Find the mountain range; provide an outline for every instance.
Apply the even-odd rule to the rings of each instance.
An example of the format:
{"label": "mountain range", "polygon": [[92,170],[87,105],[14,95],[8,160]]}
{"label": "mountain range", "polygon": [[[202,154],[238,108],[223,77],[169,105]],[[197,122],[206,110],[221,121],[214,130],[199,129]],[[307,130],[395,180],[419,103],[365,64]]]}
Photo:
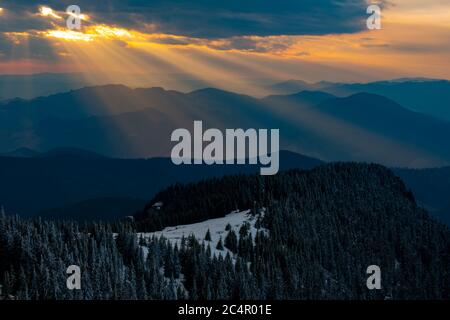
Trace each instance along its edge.
{"label": "mountain range", "polygon": [[67,146],[91,151],[118,158],[138,158],[168,156],[171,150],[170,133],[178,127],[191,129],[194,120],[203,120],[204,126],[221,129],[230,128],[280,128],[280,148],[292,151],[329,161],[351,160],[356,161],[370,161],[397,167],[435,167],[450,164],[450,123],[425,114],[412,111],[384,96],[368,93],[358,93],[345,97],[337,97],[329,93],[305,91],[289,95],[273,95],[261,99],[212,88],[208,88],[187,93],[165,90],[161,88],[133,89],[120,85],[107,86],[89,87],[30,100],[14,99],[0,106],[0,151],[6,152],[24,147],[36,150],[45,150]]}
{"label": "mountain range", "polygon": [[421,78],[404,78],[385,81],[380,81],[365,83],[336,83],[323,81],[315,83],[310,83],[300,80],[290,80],[274,84],[268,87],[268,91],[274,94],[291,94],[306,90],[321,91],[329,93],[341,97],[363,92],[381,95],[393,100],[402,105],[414,111],[432,115],[438,118],[450,121],[450,81],[446,80]]}
{"label": "mountain range", "polygon": [[[186,93],[157,87],[132,89],[123,85],[111,85],[88,87],[31,99],[16,99],[0,102],[0,203],[11,212],[24,216],[63,217],[77,220],[113,218],[132,214],[141,209],[143,204],[160,190],[174,183],[185,183],[237,173],[255,173],[259,166],[174,166],[168,157],[172,146],[170,135],[173,130],[181,127],[191,129],[194,120],[203,120],[204,127],[225,128],[280,128],[280,143],[281,151],[281,171],[292,168],[309,169],[325,162],[343,161],[376,162],[392,168],[414,193],[418,203],[444,222],[450,223],[450,204],[447,199],[450,177],[450,121],[445,120],[448,81],[423,79],[401,79],[363,84],[343,84],[324,82],[313,84],[294,80],[274,85],[270,88],[274,94],[261,98],[211,88],[207,88]],[[427,102],[430,109],[423,108]]]}

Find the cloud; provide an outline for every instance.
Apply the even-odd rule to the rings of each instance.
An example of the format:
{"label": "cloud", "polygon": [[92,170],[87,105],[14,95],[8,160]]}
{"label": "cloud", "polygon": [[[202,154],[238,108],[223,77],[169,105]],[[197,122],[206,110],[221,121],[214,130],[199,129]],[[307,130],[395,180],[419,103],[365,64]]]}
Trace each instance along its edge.
{"label": "cloud", "polygon": [[35,34],[24,33],[20,32],[8,32],[6,33],[0,33],[0,59],[2,62],[6,61],[28,59],[56,60],[58,57],[51,45],[48,41]]}
{"label": "cloud", "polygon": [[[62,13],[68,5],[77,4],[81,9],[83,13],[92,14],[98,22],[121,26],[126,28],[199,38],[221,38],[241,36],[306,35],[317,35],[335,33],[350,33],[365,29],[366,10],[367,4],[365,0],[249,0],[129,0],[51,0],[41,4],[46,5]],[[9,31],[18,31],[26,29],[43,29],[53,22],[48,19],[41,19],[29,13],[38,11],[34,1],[22,0],[17,0],[6,8],[16,13],[15,21],[9,21],[6,25],[0,23],[0,30],[17,28]]]}
{"label": "cloud", "polygon": [[391,45],[390,44],[390,49],[394,50],[398,52],[406,52],[410,54],[421,54],[425,53],[432,54],[438,52],[446,53],[450,53],[450,45],[448,42],[434,43],[429,43],[425,44],[421,43],[409,43],[398,41]]}
{"label": "cloud", "polygon": [[0,17],[0,32],[22,32],[32,30],[43,30],[54,27],[52,21],[48,19],[44,19],[37,14],[37,7],[34,11],[29,7],[24,8],[15,6],[8,5],[5,9]]}
{"label": "cloud", "polygon": [[[235,50],[247,52],[281,54],[299,42],[299,41],[296,37],[288,36],[269,36],[265,37],[251,36],[243,36],[239,37],[235,37],[216,40],[208,40],[203,44],[215,50]],[[306,51],[302,51],[298,55],[307,55]]]}

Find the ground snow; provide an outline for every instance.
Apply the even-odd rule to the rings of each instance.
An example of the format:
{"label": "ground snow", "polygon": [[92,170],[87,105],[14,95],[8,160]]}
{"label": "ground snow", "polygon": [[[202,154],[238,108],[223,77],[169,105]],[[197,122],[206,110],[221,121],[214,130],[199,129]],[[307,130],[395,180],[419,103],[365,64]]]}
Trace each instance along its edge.
{"label": "ground snow", "polygon": [[[186,225],[181,225],[172,227],[168,227],[161,231],[149,233],[138,233],[138,237],[151,238],[154,236],[158,238],[163,236],[167,239],[174,245],[176,244],[180,247],[182,236],[186,238],[192,234],[200,243],[204,242],[206,246],[209,244],[211,249],[212,255],[221,255],[225,257],[228,251],[233,258],[233,254],[228,249],[220,250],[215,249],[221,237],[223,245],[228,232],[224,229],[229,223],[239,239],[239,230],[246,221],[250,226],[250,232],[254,238],[258,230],[254,227],[258,217],[250,214],[251,209],[244,211],[235,211],[221,218],[212,219],[197,223]],[[205,241],[204,239],[208,229],[210,230],[211,237],[211,241]],[[261,212],[260,217],[265,213]],[[260,232],[263,229],[259,229]]]}

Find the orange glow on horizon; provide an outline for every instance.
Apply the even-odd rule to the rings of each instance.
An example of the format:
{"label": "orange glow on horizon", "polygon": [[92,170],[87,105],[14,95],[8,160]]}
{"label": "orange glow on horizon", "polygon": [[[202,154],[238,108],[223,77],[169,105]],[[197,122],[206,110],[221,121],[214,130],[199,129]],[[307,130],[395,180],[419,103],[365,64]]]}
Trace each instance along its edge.
{"label": "orange glow on horizon", "polygon": [[[446,39],[450,38],[450,6],[440,2],[436,5],[428,5],[424,11],[420,0],[395,0],[395,5],[386,7],[383,12],[383,30],[363,30],[356,33],[344,34],[285,36],[246,36],[216,39],[205,39],[171,34],[147,32],[123,27],[119,25],[98,24],[90,17],[95,17],[95,13],[82,14],[78,17],[88,22],[82,25],[82,30],[69,30],[65,27],[64,12],[56,11],[49,7],[41,6],[39,15],[56,19],[51,21],[52,28],[45,31],[31,30],[18,33],[4,33],[7,39],[17,46],[24,45],[25,39],[46,41],[58,58],[67,65],[73,64],[82,67],[94,72],[100,68],[105,74],[109,69],[118,68],[114,60],[118,58],[125,67],[115,71],[128,73],[132,70],[140,72],[154,66],[159,73],[176,72],[188,73],[200,81],[210,81],[209,76],[228,77],[230,83],[238,76],[246,77],[248,73],[277,78],[300,78],[312,81],[323,79],[323,74],[319,75],[312,69],[304,74],[298,74],[297,70],[303,70],[306,64],[317,68],[328,67],[335,71],[341,70],[354,75],[355,82],[361,78],[384,78],[418,76],[450,79],[450,45]],[[227,66],[232,66],[243,73],[232,70]],[[110,55],[110,59],[105,62],[104,55]],[[283,70],[281,64],[286,66]]]}

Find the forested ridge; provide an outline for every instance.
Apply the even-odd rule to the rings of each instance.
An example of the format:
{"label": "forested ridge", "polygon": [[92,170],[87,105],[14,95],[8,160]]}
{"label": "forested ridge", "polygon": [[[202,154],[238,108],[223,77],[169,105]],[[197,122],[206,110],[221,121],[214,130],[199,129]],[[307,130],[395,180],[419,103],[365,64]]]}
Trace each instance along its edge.
{"label": "forested ridge", "polygon": [[[159,230],[165,227],[196,222],[212,218],[222,217],[233,210],[244,209],[253,209],[257,207],[266,207],[284,200],[330,202],[330,206],[341,205],[342,201],[335,192],[346,192],[347,200],[349,205],[354,201],[353,196],[370,197],[372,192],[379,193],[386,192],[401,197],[406,197],[415,202],[411,190],[407,190],[402,181],[389,170],[382,166],[373,164],[343,163],[335,163],[308,170],[301,170],[295,169],[282,172],[274,176],[248,175],[230,175],[223,177],[203,180],[199,182],[186,184],[175,184],[157,193],[141,213],[136,213],[137,227],[144,231],[150,231]],[[162,203],[161,207],[154,208],[156,203]]]}
{"label": "forested ridge", "polygon": [[[412,195],[391,171],[381,166],[351,163],[325,164],[310,171],[287,171],[271,177],[255,175],[237,175],[186,185],[175,185],[157,194],[142,213],[136,216],[136,223],[98,224],[87,228],[71,222],[57,222],[21,219],[8,216],[0,216],[0,281],[3,286],[3,296],[25,299],[384,299],[450,299],[450,229],[430,218],[427,212],[417,206]],[[222,245],[233,253],[211,257],[207,229],[202,244],[192,237],[183,238],[179,246],[173,246],[163,238],[138,238],[136,231],[153,231],[169,225],[190,223],[224,215],[235,209],[250,209],[257,216],[259,232],[252,238],[245,223],[239,230],[228,227]],[[82,272],[82,289],[71,291],[66,288],[66,267],[73,264],[80,265]],[[366,267],[377,264],[381,268],[382,290],[368,290],[366,286]],[[156,202],[163,202],[159,210],[153,206]]]}

